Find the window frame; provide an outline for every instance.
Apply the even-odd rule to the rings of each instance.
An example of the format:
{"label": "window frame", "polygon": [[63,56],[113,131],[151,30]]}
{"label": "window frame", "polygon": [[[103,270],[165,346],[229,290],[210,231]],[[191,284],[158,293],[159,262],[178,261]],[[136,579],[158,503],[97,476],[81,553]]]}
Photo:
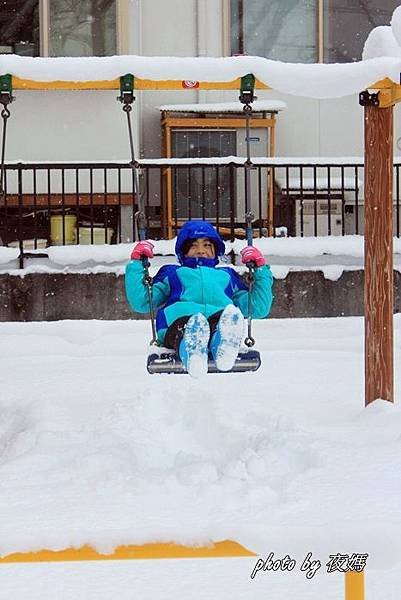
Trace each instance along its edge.
{"label": "window frame", "polygon": [[[116,55],[127,54],[128,50],[128,0],[116,0],[116,38],[117,42],[116,47]],[[49,13],[50,15],[49,6],[50,0],[39,0],[39,36],[40,40],[39,49],[41,57],[49,57]]]}
{"label": "window frame", "polygon": [[[316,20],[316,62],[320,63],[324,63],[325,36],[324,35],[324,0],[316,0],[317,19]],[[223,42],[224,52],[226,56],[232,56],[231,37],[231,0],[223,0]],[[243,44],[245,50],[245,38]],[[244,2],[244,0],[240,0],[240,2]]]}

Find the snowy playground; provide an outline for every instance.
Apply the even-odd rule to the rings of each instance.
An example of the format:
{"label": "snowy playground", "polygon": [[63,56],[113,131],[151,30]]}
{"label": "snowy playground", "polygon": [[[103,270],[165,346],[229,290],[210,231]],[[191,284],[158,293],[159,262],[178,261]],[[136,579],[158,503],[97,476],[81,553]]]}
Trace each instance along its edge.
{"label": "snowy playground", "polygon": [[[148,236],[129,116],[135,91],[179,90],[193,84],[202,92],[222,89],[239,91],[247,122],[247,169],[251,170],[249,123],[254,90],[273,90],[299,98],[333,100],[357,93],[365,116],[364,237],[342,235],[338,240],[258,239],[253,243],[250,177],[245,177],[244,223],[247,243],[266,257],[279,256],[272,273],[277,280],[305,265],[336,282],[345,268],[364,269],[365,322],[362,317],[254,320],[253,332],[263,365],[256,372],[210,374],[197,379],[184,375],[150,375],[146,370],[150,329],[148,320],[78,320],[22,322],[0,322],[0,407],[0,600],[150,599],[283,600],[335,600],[344,598],[344,584],[356,575],[360,592],[345,595],[345,600],[399,600],[401,553],[400,495],[401,383],[401,313],[395,314],[393,339],[393,270],[400,270],[400,239],[393,240],[393,187],[399,188],[399,179],[393,180],[393,106],[401,100],[401,7],[397,8],[390,27],[376,27],[366,42],[363,60],[348,64],[290,64],[254,56],[194,56],[25,57],[8,54],[0,57],[4,109],[13,101],[12,91],[35,92],[111,91],[119,90],[127,117],[135,197],[137,237],[143,242]],[[1,250],[2,275],[11,279],[37,273],[120,273],[130,254],[124,244],[116,244],[97,262],[105,248],[61,247],[24,253],[21,218],[24,199],[21,181],[14,193],[19,212],[18,244]],[[207,549],[232,541],[244,551],[234,557],[204,558],[118,556],[118,548],[154,546]],[[171,260],[171,241],[161,240],[156,261]],[[81,549],[89,547],[101,561],[77,557]],[[233,239],[229,245],[237,259],[243,242]],[[50,187],[48,183],[45,208],[51,212]],[[329,230],[331,221],[331,198],[327,184]],[[61,195],[62,217],[66,208],[64,182]],[[1,185],[7,183],[3,151]],[[61,551],[70,551],[76,558],[60,559]],[[3,149],[8,111],[3,112]],[[31,195],[37,211],[36,182]],[[395,217],[399,228],[399,189]],[[88,199],[93,210],[93,190],[91,184]],[[170,230],[174,219],[171,213],[166,222]],[[355,170],[354,189],[361,187]],[[2,301],[13,302],[12,290]],[[366,582],[366,597],[359,582]]]}
{"label": "snowy playground", "polygon": [[[256,320],[254,328],[263,363],[257,373],[209,375],[197,382],[186,375],[147,375],[145,367],[149,322],[68,321],[48,323],[1,323],[1,433],[1,554],[89,545],[106,554],[119,545],[156,541],[203,545],[231,538],[261,556],[292,557],[300,564],[309,551],[323,564],[311,580],[296,568],[290,573],[261,572],[250,579],[256,559],[250,558],[117,562],[1,565],[0,598],[42,598],[76,598],[86,577],[84,598],[132,598],[139,589],[143,598],[169,598],[197,587],[196,598],[202,599],[219,589],[219,598],[282,598],[284,590],[303,598],[342,598],[344,574],[326,572],[330,553],[367,553],[367,600],[382,597],[395,600],[401,549],[397,499],[400,493],[401,379],[397,370],[395,404],[378,400],[365,409],[363,397],[363,319],[357,318]],[[395,315],[395,365],[401,361],[401,318]]]}

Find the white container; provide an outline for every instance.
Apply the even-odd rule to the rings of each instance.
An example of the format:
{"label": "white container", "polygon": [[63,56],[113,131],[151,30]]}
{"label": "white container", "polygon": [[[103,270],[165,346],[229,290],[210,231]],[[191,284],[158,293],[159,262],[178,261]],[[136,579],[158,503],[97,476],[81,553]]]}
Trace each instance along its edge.
{"label": "white container", "polygon": [[[79,244],[84,245],[88,245],[92,244],[95,245],[110,244],[112,236],[114,232],[113,228],[107,227],[108,228],[100,227],[93,227],[93,229],[89,227],[79,227],[79,231],[78,235],[79,239]],[[91,233],[93,231],[93,243],[91,240]]]}

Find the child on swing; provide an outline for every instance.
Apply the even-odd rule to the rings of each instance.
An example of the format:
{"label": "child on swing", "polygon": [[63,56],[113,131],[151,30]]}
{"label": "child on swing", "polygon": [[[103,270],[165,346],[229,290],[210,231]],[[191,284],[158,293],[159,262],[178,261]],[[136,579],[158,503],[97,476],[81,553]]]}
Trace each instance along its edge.
{"label": "child on swing", "polygon": [[[176,255],[180,264],[162,266],[153,279],[152,292],[154,307],[159,308],[156,319],[157,338],[160,345],[175,350],[179,356],[186,371],[193,377],[199,378],[208,372],[208,353],[212,356],[219,371],[230,371],[234,366],[244,334],[244,317],[248,317],[248,288],[236,271],[230,267],[216,268],[220,256],[224,255],[225,249],[224,242],[213,226],[205,221],[191,220],[184,224],[178,235],[175,248]],[[261,252],[253,246],[247,246],[241,251],[242,263],[255,265],[252,295],[252,318],[265,318],[269,314],[272,302],[272,275]],[[153,255],[153,246],[148,240],[136,243],[131,254],[131,261],[126,268],[126,294],[133,311],[145,313],[150,311],[147,291],[144,281],[143,257],[150,259]]]}

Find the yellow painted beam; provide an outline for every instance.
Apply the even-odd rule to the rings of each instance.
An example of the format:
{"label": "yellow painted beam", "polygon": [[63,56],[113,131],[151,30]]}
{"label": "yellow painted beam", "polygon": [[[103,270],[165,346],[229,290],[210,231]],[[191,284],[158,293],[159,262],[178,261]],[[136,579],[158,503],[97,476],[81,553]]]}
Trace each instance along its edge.
{"label": "yellow painted beam", "polygon": [[37,552],[17,552],[0,558],[0,563],[59,562],[82,561],[109,560],[146,559],[203,558],[230,557],[251,557],[257,555],[236,542],[229,540],[214,543],[210,546],[192,547],[171,543],[151,543],[140,545],[126,545],[117,547],[112,554],[104,554],[87,545],[80,548],[68,548],[56,551],[43,549]]}
{"label": "yellow painted beam", "polygon": [[[120,90],[120,82],[119,78],[111,80],[87,81],[67,81],[63,80],[51,81],[36,81],[12,76],[12,85],[13,89],[38,90],[89,90],[87,89],[99,90],[103,89],[110,90]],[[174,90],[197,89],[208,90],[239,89],[241,81],[240,78],[230,82],[185,81],[171,80],[159,80],[141,79],[135,77],[134,86],[134,90]],[[256,79],[255,87],[259,89],[271,89]]]}
{"label": "yellow painted beam", "polygon": [[364,587],[364,574],[365,573],[361,572],[350,571],[345,574],[345,600],[364,600],[365,596]]}
{"label": "yellow painted beam", "polygon": [[21,79],[13,75],[12,80],[12,87],[15,91],[16,89],[35,90],[71,90],[94,89],[112,89],[119,90],[120,86],[119,79],[99,81],[85,81],[79,82],[58,80],[49,82],[41,81],[37,81],[26,79]]}

